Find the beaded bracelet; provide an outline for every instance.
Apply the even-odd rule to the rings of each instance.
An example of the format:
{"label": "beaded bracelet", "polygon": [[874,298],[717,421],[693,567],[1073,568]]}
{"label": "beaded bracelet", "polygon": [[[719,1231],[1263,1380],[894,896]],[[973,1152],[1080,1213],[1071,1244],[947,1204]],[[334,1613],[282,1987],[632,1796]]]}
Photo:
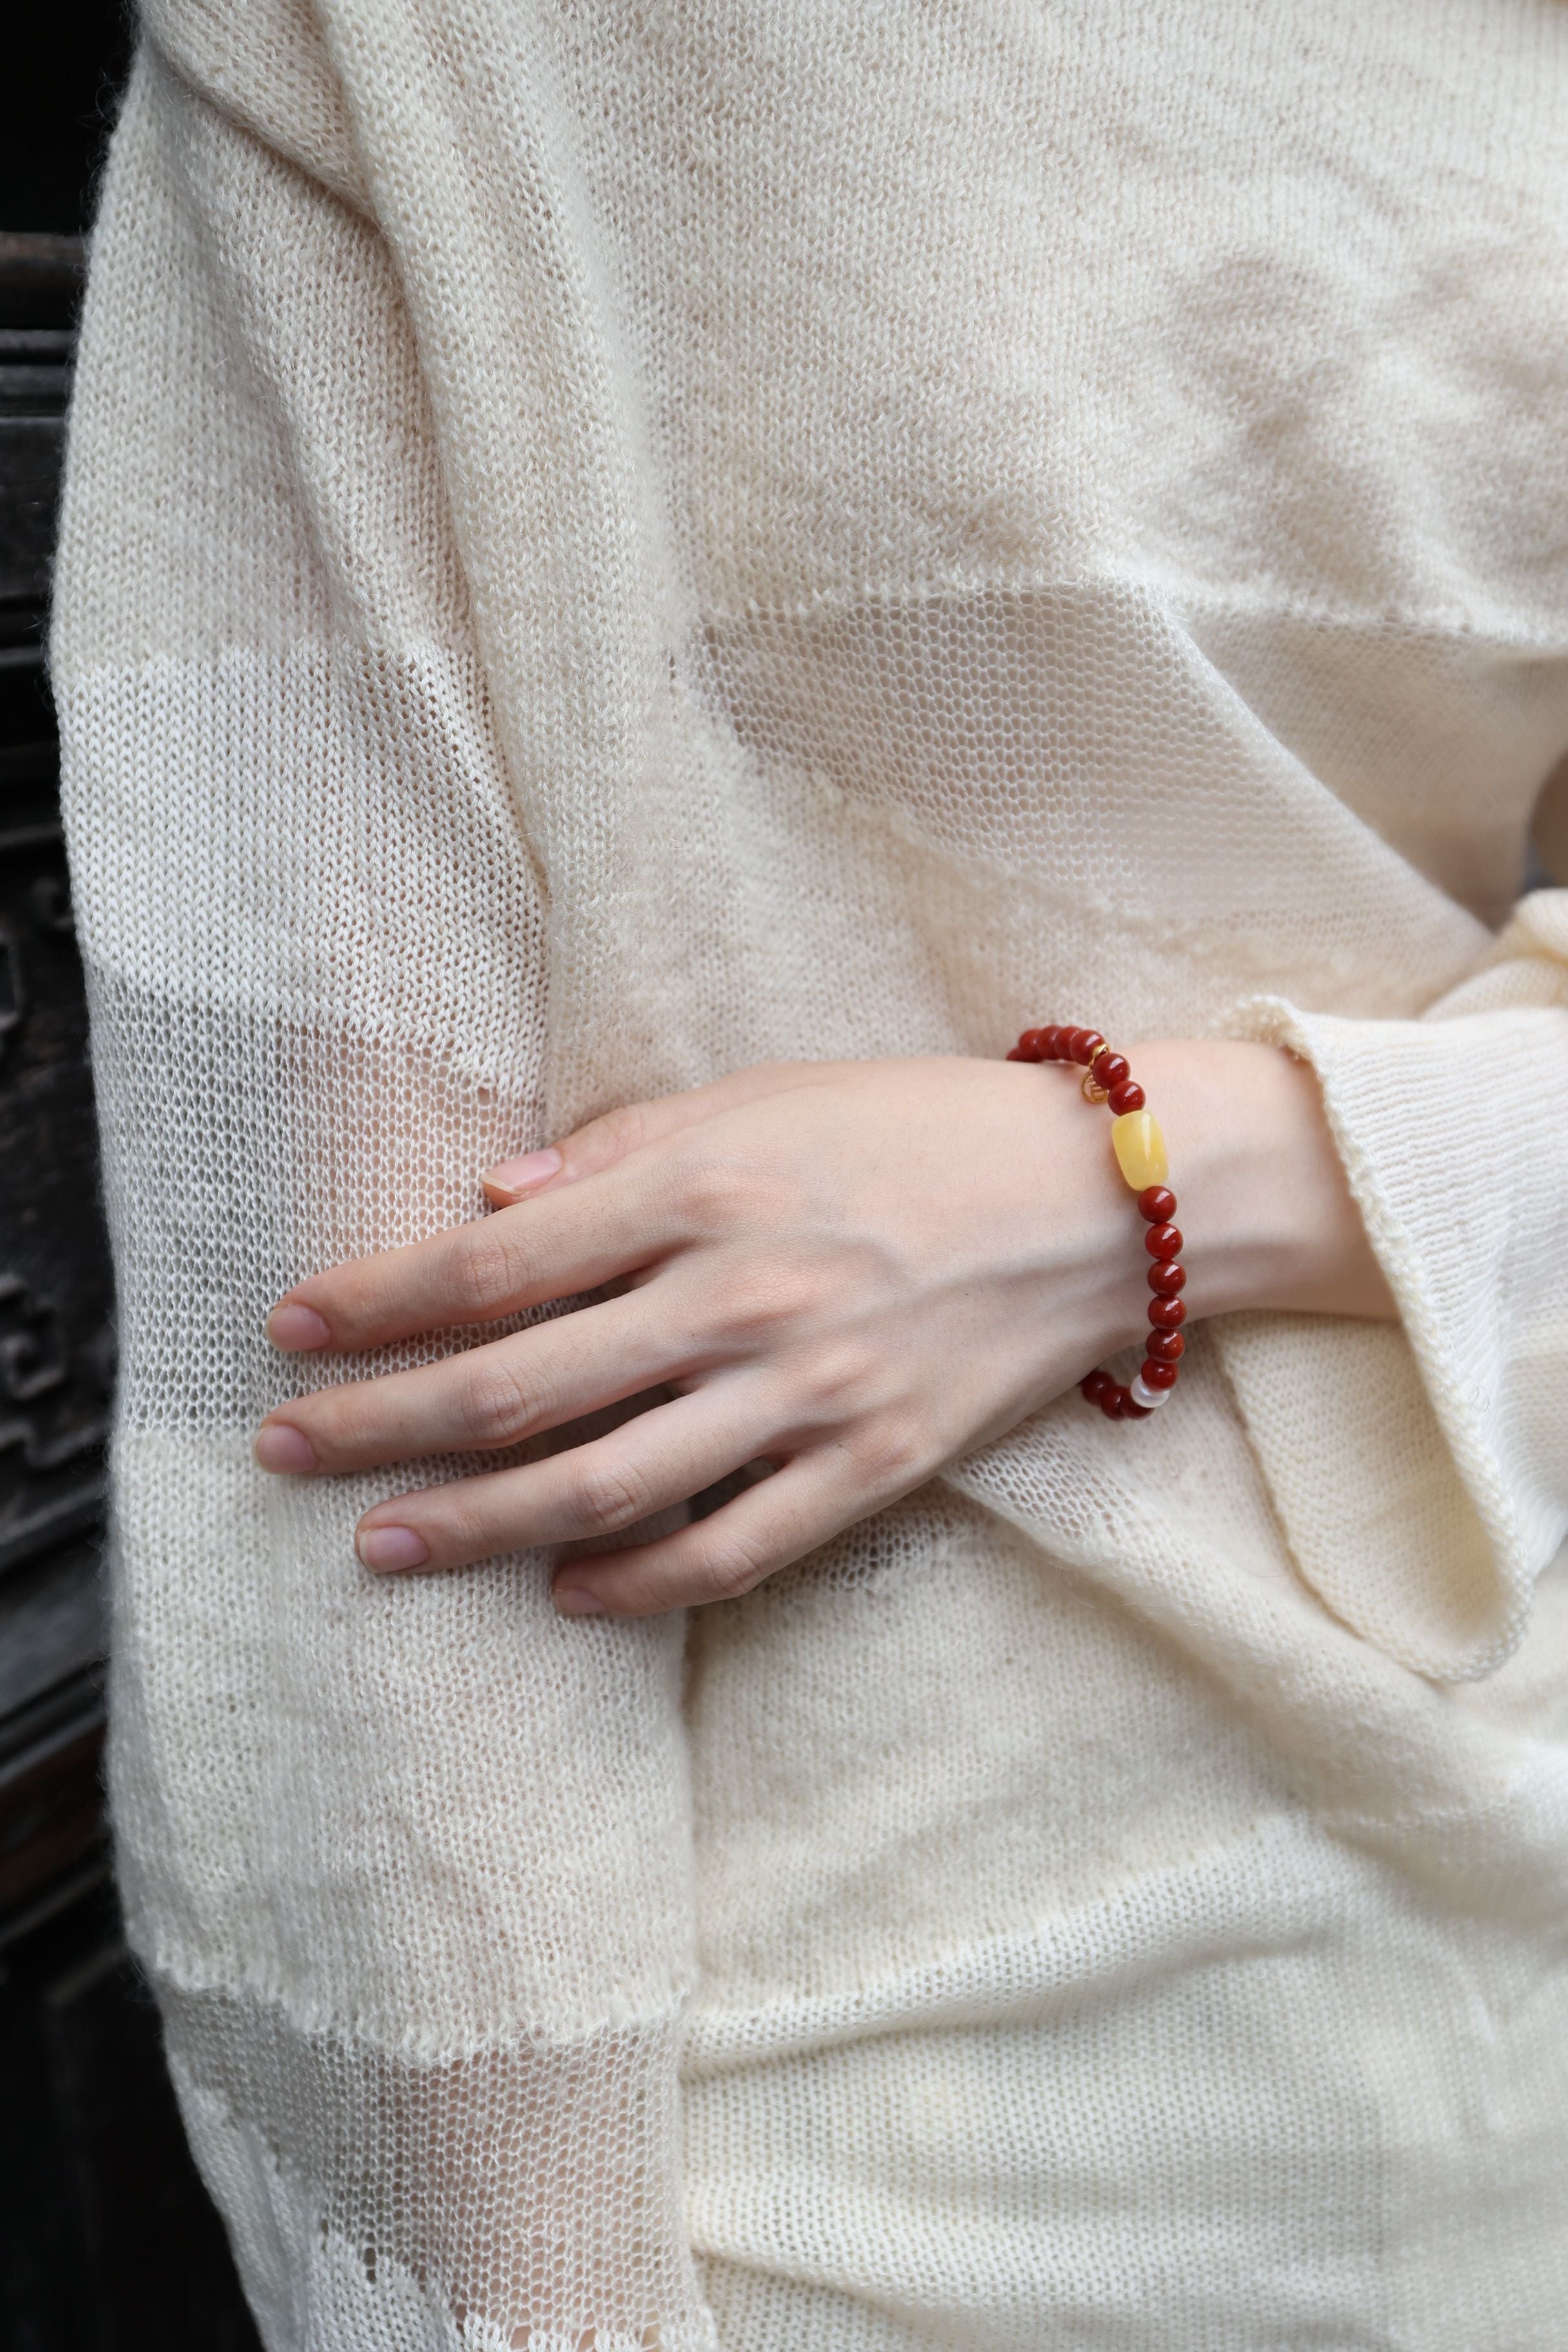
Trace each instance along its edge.
{"label": "beaded bracelet", "polygon": [[1080,1384],[1080,1393],[1110,1419],[1142,1420],[1168,1400],[1177,1381],[1184,1340],[1185,1269],[1177,1262],[1184,1237],[1173,1221],[1177,1199],[1166,1183],[1168,1166],[1163,1136],[1124,1056],[1111,1050],[1099,1031],[1055,1024],[1024,1032],[1006,1059],[1022,1062],[1066,1061],[1083,1066],[1082,1092],[1089,1102],[1108,1104],[1113,1115],[1111,1139],[1119,1167],[1148,1226],[1143,1244],[1151,1260],[1148,1353],[1139,1374],[1126,1386],[1104,1370],[1092,1370]]}

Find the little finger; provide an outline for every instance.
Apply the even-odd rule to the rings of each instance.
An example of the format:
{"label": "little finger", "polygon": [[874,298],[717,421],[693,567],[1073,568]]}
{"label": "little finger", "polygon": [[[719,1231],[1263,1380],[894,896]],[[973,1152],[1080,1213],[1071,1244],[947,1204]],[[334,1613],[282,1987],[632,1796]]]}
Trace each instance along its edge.
{"label": "little finger", "polygon": [[826,1447],[796,1457],[775,1474],[754,1484],[717,1511],[670,1535],[619,1552],[576,1558],[558,1570],[552,1595],[561,1613],[645,1616],[737,1597],[893,1496],[868,1498],[862,1481],[847,1475],[837,1448]]}

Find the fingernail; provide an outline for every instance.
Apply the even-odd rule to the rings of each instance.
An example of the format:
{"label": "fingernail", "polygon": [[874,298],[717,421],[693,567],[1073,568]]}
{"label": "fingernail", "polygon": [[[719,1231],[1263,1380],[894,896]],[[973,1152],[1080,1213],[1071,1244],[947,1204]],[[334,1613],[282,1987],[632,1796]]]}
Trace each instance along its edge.
{"label": "fingernail", "polygon": [[384,1571],[407,1570],[426,1562],[431,1555],[426,1542],[410,1528],[394,1525],[359,1530],[355,1547],[362,1563],[369,1569]]}
{"label": "fingernail", "polygon": [[482,1181],[487,1189],[514,1194],[535,1187],[558,1172],[563,1164],[561,1152],[552,1146],[499,1164],[485,1172]]}
{"label": "fingernail", "polygon": [[297,1475],[315,1470],[318,1463],[314,1449],[302,1431],[289,1423],[269,1422],[259,1427],[253,1444],[253,1455],[258,1465],[267,1471]]}
{"label": "fingernail", "polygon": [[556,1609],[561,1613],[574,1616],[604,1613],[603,1603],[593,1591],[579,1586],[557,1585],[553,1588],[552,1596]]}
{"label": "fingernail", "polygon": [[299,1352],[319,1349],[327,1343],[331,1335],[324,1318],[314,1309],[301,1304],[285,1303],[274,1307],[267,1318],[265,1328],[268,1338],[274,1346],[283,1351]]}

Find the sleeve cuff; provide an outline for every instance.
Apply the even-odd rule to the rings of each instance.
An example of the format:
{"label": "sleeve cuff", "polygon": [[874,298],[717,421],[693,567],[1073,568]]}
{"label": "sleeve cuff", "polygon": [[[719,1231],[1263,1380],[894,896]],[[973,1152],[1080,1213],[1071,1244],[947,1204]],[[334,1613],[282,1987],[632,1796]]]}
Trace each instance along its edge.
{"label": "sleeve cuff", "polygon": [[1374,1022],[1304,1013],[1277,998],[1242,1003],[1223,1024],[1225,1034],[1284,1046],[1314,1067],[1352,1193],[1401,1315],[1398,1325],[1268,1313],[1217,1318],[1214,1328],[1222,1360],[1300,1571],[1325,1604],[1357,1633],[1418,1674],[1441,1682],[1479,1677],[1502,1663],[1521,1637],[1536,1576],[1568,1533],[1568,1013],[1521,1005],[1422,1022]]}

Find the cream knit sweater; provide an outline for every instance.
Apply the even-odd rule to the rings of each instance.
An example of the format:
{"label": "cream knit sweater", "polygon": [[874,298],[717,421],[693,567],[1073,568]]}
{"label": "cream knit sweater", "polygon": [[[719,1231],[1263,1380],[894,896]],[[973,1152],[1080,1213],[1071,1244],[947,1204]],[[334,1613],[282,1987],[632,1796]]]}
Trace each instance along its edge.
{"label": "cream knit sweater", "polygon": [[[1568,892],[1514,897],[1531,801],[1568,745],[1568,6],[1540,0],[152,0],[96,240],[64,519],[54,653],[122,1301],[113,1785],[124,1885],[199,2157],[227,2217],[270,2352],[1563,2352],[1568,2277]],[[385,1481],[268,1482],[249,1463],[252,1427],[300,1377],[262,1342],[264,1307],[303,1272],[478,1213],[477,1170],[598,1111],[765,1057],[1001,1052],[1025,1020],[1068,1014],[1130,1038],[1230,1027],[1311,1057],[1404,1327],[1256,1317],[1201,1328],[1175,1410],[1128,1430],[1066,1401],[743,1601],[681,1622],[557,1621],[537,1555],[442,1580],[379,1583],[357,1570],[349,1530]]]}

